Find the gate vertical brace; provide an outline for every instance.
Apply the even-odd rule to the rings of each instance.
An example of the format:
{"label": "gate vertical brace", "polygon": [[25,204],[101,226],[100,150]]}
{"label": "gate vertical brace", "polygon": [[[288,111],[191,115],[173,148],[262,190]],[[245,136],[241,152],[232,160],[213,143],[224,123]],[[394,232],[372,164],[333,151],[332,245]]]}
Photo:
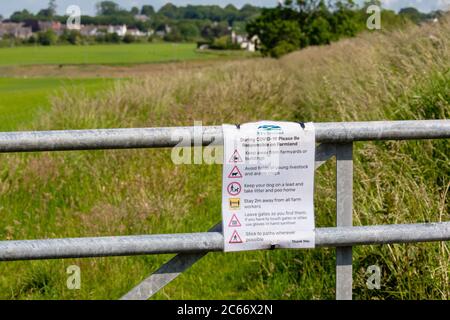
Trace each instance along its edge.
{"label": "gate vertical brace", "polygon": [[[352,226],[353,192],[353,143],[336,144],[336,209],[337,219],[336,221],[337,227]],[[352,247],[338,247],[336,250],[336,300],[352,300]]]}

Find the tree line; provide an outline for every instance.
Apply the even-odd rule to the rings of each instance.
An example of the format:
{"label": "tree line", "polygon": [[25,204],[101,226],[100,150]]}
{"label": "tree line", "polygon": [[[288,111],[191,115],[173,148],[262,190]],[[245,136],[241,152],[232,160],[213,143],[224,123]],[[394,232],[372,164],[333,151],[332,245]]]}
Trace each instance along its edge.
{"label": "tree line", "polygon": [[[96,4],[96,16],[82,15],[81,19],[82,25],[126,25],[131,28],[136,28],[144,32],[150,30],[165,31],[169,25],[171,32],[164,36],[166,41],[184,41],[211,40],[215,37],[224,35],[229,31],[229,27],[233,27],[239,32],[245,32],[245,26],[246,22],[258,16],[262,9],[259,7],[247,4],[239,9],[231,4],[224,7],[216,5],[196,5],[176,6],[169,2],[156,11],[152,5],[144,5],[139,8],[134,6],[129,10],[122,8],[113,1],[102,1]],[[43,9],[35,14],[25,9],[13,13],[8,20],[12,22],[32,24],[37,21],[58,21],[65,24],[69,16],[56,14],[56,5],[54,0],[49,2],[48,8]]]}
{"label": "tree line", "polygon": [[[275,8],[264,8],[258,17],[247,24],[246,29],[250,36],[257,35],[261,41],[261,50],[263,54],[278,57],[289,52],[312,45],[321,45],[330,43],[344,37],[352,37],[363,30],[367,30],[367,21],[368,17],[367,8],[374,4],[382,7],[380,1],[368,1],[361,7],[357,6],[355,2],[351,0],[330,1],[318,0],[286,0]],[[381,9],[382,29],[396,28],[411,22],[419,23],[423,21],[438,16],[443,12],[436,12],[429,14],[424,14],[413,8],[403,8],[398,14],[393,11]]]}

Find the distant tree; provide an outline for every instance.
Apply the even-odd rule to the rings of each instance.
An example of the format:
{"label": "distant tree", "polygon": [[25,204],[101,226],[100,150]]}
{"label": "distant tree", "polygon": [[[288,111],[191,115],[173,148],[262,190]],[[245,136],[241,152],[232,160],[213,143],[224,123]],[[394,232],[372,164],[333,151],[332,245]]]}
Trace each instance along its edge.
{"label": "distant tree", "polygon": [[304,29],[308,36],[308,45],[316,45],[327,44],[331,43],[332,39],[333,39],[333,35],[330,24],[327,19],[321,16],[319,16],[311,21],[311,23]]}
{"label": "distant tree", "polygon": [[232,29],[237,33],[240,34],[244,34],[246,31],[246,27],[247,23],[244,21],[234,21],[232,25]]}
{"label": "distant tree", "polygon": [[120,8],[118,4],[112,1],[102,1],[96,4],[97,12],[98,15],[103,15],[108,16],[117,14],[120,12]]}
{"label": "distant tree", "polygon": [[56,11],[57,7],[56,2],[55,0],[50,0],[48,4],[48,7],[39,11],[37,15],[40,19],[46,20],[50,20],[54,18],[56,15]]}
{"label": "distant tree", "polygon": [[218,22],[226,20],[226,16],[224,11],[220,6],[216,5],[212,5],[207,7],[209,12],[208,13],[208,17],[210,20]]}
{"label": "distant tree", "polygon": [[10,16],[10,20],[13,22],[23,22],[27,20],[30,20],[35,19],[35,16],[27,10],[25,8],[24,10],[15,12]]}
{"label": "distant tree", "polygon": [[229,4],[225,6],[224,9],[225,11],[232,12],[238,12],[239,10],[233,5],[231,4]]}
{"label": "distant tree", "polygon": [[204,10],[192,5],[188,5],[184,8],[183,9],[183,18],[186,19],[192,19],[201,20],[206,19],[206,16]]}
{"label": "distant tree", "polygon": [[169,33],[164,36],[164,40],[170,42],[179,42],[183,41],[183,37],[180,32],[180,31],[177,27],[173,26],[171,26],[171,30],[170,33]]}
{"label": "distant tree", "polygon": [[276,57],[297,49],[305,45],[306,39],[304,34],[302,31],[298,22],[295,18],[296,12],[289,8],[279,7],[275,9],[264,9],[261,15],[251,23],[247,25],[247,31],[252,36],[257,35],[262,42],[262,46],[261,50],[263,54],[270,55]]}
{"label": "distant tree", "polygon": [[399,14],[404,14],[415,15],[420,16],[421,15],[420,11],[416,8],[412,7],[407,7],[400,9]]}
{"label": "distant tree", "polygon": [[47,31],[38,33],[38,43],[45,46],[55,45],[58,39],[58,38],[54,31],[53,30],[49,30]]}
{"label": "distant tree", "polygon": [[383,29],[388,30],[393,29],[397,29],[408,24],[408,21],[410,24],[411,20],[409,18],[403,15],[399,15],[395,12],[391,10],[382,10],[381,15],[382,13],[382,25]]}
{"label": "distant tree", "polygon": [[276,47],[272,48],[269,52],[270,56],[275,57],[273,58],[278,58],[284,55],[294,51],[298,49],[298,46],[292,42],[290,41],[282,40],[278,42]]}
{"label": "distant tree", "polygon": [[215,39],[214,40],[210,46],[210,48],[215,49],[222,50],[226,50],[239,49],[239,45],[235,44],[232,43],[231,37],[226,35]]}
{"label": "distant tree", "polygon": [[56,2],[56,0],[50,0],[48,6],[49,14],[50,12],[51,16],[55,16],[56,14],[57,7]]}
{"label": "distant tree", "polygon": [[155,13],[154,7],[150,5],[143,5],[141,9],[141,14],[149,17],[153,16]]}
{"label": "distant tree", "polygon": [[205,39],[210,40],[221,37],[230,33],[228,23],[225,21],[221,21],[223,22],[219,22],[209,23],[204,26],[201,31],[201,36]]}
{"label": "distant tree", "polygon": [[151,22],[149,21],[136,21],[134,24],[135,27],[141,31],[145,32],[152,27],[151,26]]}
{"label": "distant tree", "polygon": [[52,16],[49,10],[47,9],[40,9],[42,10],[38,11],[37,16],[39,20],[50,20],[51,17],[52,19]]}
{"label": "distant tree", "polygon": [[355,36],[358,32],[363,30],[366,26],[365,22],[367,17],[361,16],[359,10],[358,12],[357,7],[353,1],[337,1],[333,9],[334,9],[333,16],[330,22],[334,34],[334,38],[333,40],[342,36],[347,37],[351,37]]}
{"label": "distant tree", "polygon": [[245,4],[240,10],[240,20],[247,20],[255,17],[261,13],[261,8],[249,4]]}
{"label": "distant tree", "polygon": [[200,31],[196,24],[194,22],[188,21],[182,21],[177,26],[181,35],[184,40],[189,41],[198,40],[196,39],[200,37]]}
{"label": "distant tree", "polygon": [[138,7],[132,7],[130,11],[131,14],[134,15],[138,15],[140,12]]}
{"label": "distant tree", "polygon": [[283,4],[279,4],[276,8],[265,8],[260,15],[247,24],[246,29],[250,36],[258,35],[262,43],[262,52],[274,56],[278,56],[287,52],[304,47],[308,45],[320,45],[327,44],[344,36],[354,36],[357,32],[363,28],[361,16],[353,0],[326,1],[324,0],[286,0]]}
{"label": "distant tree", "polygon": [[424,18],[424,14],[423,14],[418,10],[416,8],[410,7],[406,7],[408,8],[403,8],[399,11],[399,15],[407,18],[416,23],[417,23],[421,22]]}
{"label": "distant tree", "polygon": [[163,6],[162,6],[158,12],[158,14],[159,14],[171,19],[175,19],[179,18],[179,14],[178,9],[175,5],[169,2]]}
{"label": "distant tree", "polygon": [[60,42],[66,42],[75,45],[81,44],[83,38],[79,31],[77,30],[68,30],[66,29],[62,35],[60,37]]}
{"label": "distant tree", "polygon": [[28,38],[27,43],[30,44],[36,44],[38,40],[36,36],[33,34],[32,36]]}
{"label": "distant tree", "polygon": [[223,18],[227,20],[229,24],[229,25],[233,25],[233,22],[237,20],[239,16],[239,11],[236,7],[231,4],[229,4],[222,10],[224,10],[224,14]]}
{"label": "distant tree", "polygon": [[105,35],[105,41],[111,43],[120,43],[121,39],[119,35],[118,34],[114,32],[115,33],[109,33]]}
{"label": "distant tree", "polygon": [[104,34],[99,34],[95,36],[95,43],[101,43],[99,44],[106,42],[106,35]]}

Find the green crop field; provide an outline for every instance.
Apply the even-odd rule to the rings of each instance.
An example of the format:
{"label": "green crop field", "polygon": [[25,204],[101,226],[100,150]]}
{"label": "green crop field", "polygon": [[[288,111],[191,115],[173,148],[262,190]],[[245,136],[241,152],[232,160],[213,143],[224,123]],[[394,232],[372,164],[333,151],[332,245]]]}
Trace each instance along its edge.
{"label": "green crop field", "polygon": [[0,66],[15,65],[56,64],[60,65],[69,64],[75,65],[80,64],[117,64],[124,65],[129,64],[152,63],[174,61],[181,61],[211,59],[224,56],[233,55],[241,55],[244,53],[238,52],[234,53],[230,52],[224,52],[220,54],[197,52],[195,44],[187,43],[151,43],[147,44],[133,44],[70,46],[57,46],[43,47],[44,46],[26,47],[0,48]]}
{"label": "green crop field", "polygon": [[75,91],[89,92],[93,94],[99,90],[108,86],[112,80],[102,79],[73,79],[75,80],[52,78],[32,78],[28,79],[16,78],[0,78],[0,131],[18,130],[19,128],[26,129],[28,124],[40,114],[50,110],[51,98],[64,92],[69,91],[75,94]]}

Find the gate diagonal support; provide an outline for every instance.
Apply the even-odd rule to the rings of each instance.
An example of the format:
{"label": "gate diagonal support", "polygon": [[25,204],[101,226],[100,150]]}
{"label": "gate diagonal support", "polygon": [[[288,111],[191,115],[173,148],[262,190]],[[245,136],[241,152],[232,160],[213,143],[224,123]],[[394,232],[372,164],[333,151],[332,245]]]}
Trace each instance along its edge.
{"label": "gate diagonal support", "polygon": [[[162,266],[147,278],[140,283],[129,292],[123,296],[120,300],[147,300],[193,265],[209,253],[205,252],[203,253],[192,253],[178,254]],[[222,223],[219,223],[208,231],[210,232],[222,232]]]}
{"label": "gate diagonal support", "polygon": [[[160,290],[205,256],[208,253],[193,253],[191,254],[178,254],[162,266],[156,271],[140,283],[129,292],[122,297],[121,300],[146,300],[150,298]],[[332,157],[336,155],[336,144],[331,144],[323,143],[316,148],[315,161],[315,168],[316,170]],[[222,223],[218,223],[208,232],[222,232]]]}

